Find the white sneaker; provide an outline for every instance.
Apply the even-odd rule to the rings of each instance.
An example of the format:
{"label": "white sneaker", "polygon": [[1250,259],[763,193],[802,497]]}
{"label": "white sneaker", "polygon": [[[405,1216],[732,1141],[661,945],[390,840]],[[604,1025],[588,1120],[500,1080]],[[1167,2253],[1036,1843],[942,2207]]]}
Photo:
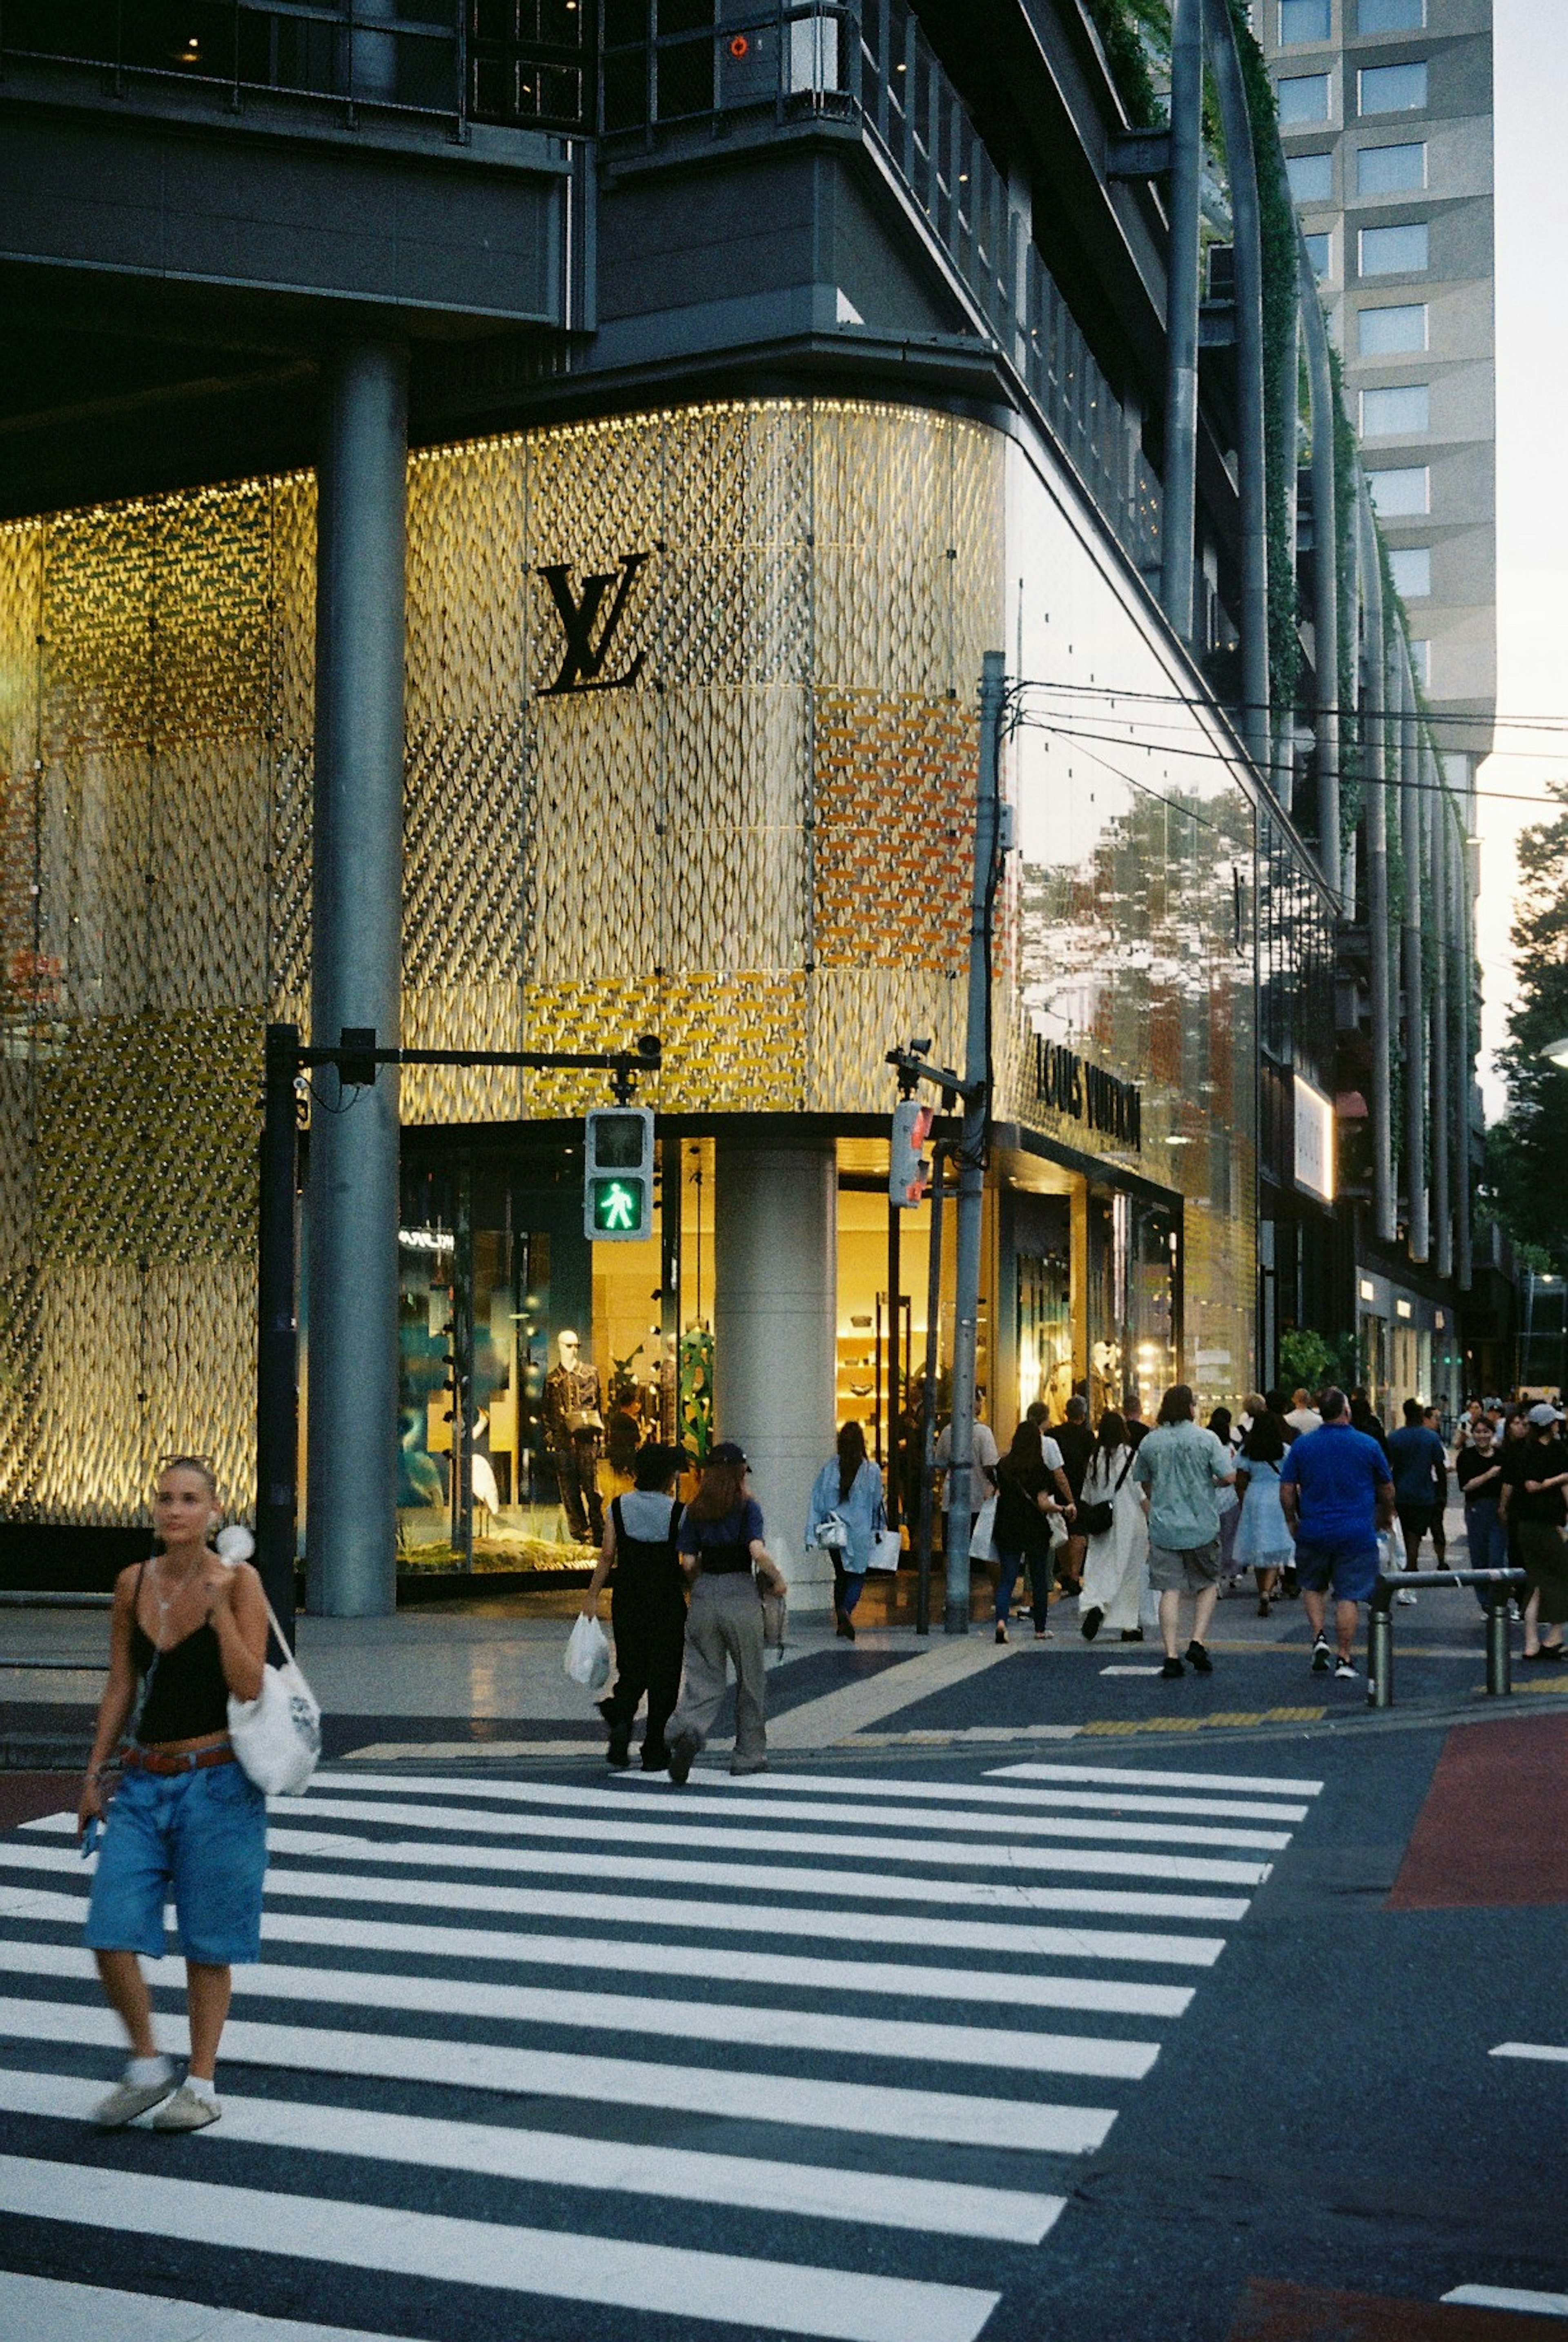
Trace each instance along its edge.
{"label": "white sneaker", "polygon": [[1353,1660],[1348,1657],[1342,1657],[1337,1660],[1333,1672],[1337,1680],[1354,1680],[1357,1676],[1358,1671]]}
{"label": "white sneaker", "polygon": [[97,2127],[106,2130],[125,2127],[169,2097],[175,2087],[174,2068],[165,2059],[163,2077],[139,2084],[125,2078],[94,2108],[93,2119]]}
{"label": "white sneaker", "polygon": [[1395,1604],[1404,1606],[1415,1606],[1419,1598],[1414,1593],[1404,1589],[1398,1589],[1393,1597]]}
{"label": "white sneaker", "polygon": [[216,2122],[221,2117],[221,2106],[215,2097],[210,2098],[184,2083],[153,2117],[153,2127],[162,2131],[191,2132]]}

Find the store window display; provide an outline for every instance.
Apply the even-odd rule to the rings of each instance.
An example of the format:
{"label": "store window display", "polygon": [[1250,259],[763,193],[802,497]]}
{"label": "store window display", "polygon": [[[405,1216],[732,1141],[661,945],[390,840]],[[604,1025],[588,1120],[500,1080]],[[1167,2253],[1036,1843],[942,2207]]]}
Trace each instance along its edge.
{"label": "store window display", "polygon": [[603,1511],[598,1482],[598,1467],[604,1428],[600,1376],[583,1352],[577,1331],[564,1327],[555,1337],[556,1360],[545,1380],[543,1412],[545,1443],[571,1536],[578,1543],[600,1544],[603,1535]]}

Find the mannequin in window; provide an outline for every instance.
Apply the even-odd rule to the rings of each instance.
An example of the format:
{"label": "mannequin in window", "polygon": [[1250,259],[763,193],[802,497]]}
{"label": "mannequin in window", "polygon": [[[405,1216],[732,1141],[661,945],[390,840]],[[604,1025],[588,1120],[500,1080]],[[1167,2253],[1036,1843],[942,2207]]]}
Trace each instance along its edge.
{"label": "mannequin in window", "polygon": [[546,1377],[543,1408],[545,1437],[570,1534],[577,1543],[603,1541],[602,1505],[595,1475],[604,1426],[598,1370],[581,1357],[579,1336],[574,1329],[563,1328],[556,1336],[557,1362]]}

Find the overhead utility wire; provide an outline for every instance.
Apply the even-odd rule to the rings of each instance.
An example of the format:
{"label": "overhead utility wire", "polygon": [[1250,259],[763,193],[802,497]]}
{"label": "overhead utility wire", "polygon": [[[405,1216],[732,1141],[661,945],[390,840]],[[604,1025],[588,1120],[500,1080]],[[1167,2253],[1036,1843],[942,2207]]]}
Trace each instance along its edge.
{"label": "overhead utility wire", "polygon": [[[1022,718],[1022,727],[1035,729],[1074,742],[1093,741],[1123,748],[1143,748],[1146,754],[1221,765],[1232,769],[1251,763],[1243,750],[1231,755],[1219,749],[1172,745],[1169,741],[1145,742],[1124,735],[1089,730],[1048,715],[1032,712]],[[1551,800],[1526,793],[1478,788],[1456,792],[1445,779],[1432,781],[1416,778],[1398,786],[1441,795],[1458,811],[1462,810],[1462,797],[1521,803],[1550,811]],[[1343,768],[1336,776],[1343,782],[1364,782],[1364,776],[1352,768]],[[1283,771],[1286,767],[1270,761],[1262,767],[1266,777]]]}
{"label": "overhead utility wire", "polygon": [[[1212,709],[1216,703],[1213,696],[1166,692],[1149,692],[1117,686],[1023,677],[1021,688],[1046,690],[1067,696],[1123,699],[1139,703],[1172,705],[1199,710]],[[1549,732],[1561,730],[1568,740],[1568,716],[1464,716],[1422,710],[1419,717],[1423,725],[1450,725],[1473,729],[1514,726],[1521,729]],[[1226,702],[1223,704],[1238,712],[1244,711],[1245,702]],[[1502,753],[1523,756],[1531,753],[1524,750],[1508,750]]]}

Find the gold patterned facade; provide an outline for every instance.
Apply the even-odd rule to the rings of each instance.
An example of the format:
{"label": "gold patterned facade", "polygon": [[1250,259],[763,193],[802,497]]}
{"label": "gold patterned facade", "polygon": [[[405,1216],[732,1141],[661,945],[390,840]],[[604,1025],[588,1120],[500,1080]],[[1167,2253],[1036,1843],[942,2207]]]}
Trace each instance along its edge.
{"label": "gold patterned facade", "polygon": [[[1015,445],[982,424],[889,405],[735,402],[560,425],[417,454],[409,464],[404,1042],[424,1047],[594,1049],[658,1031],[665,1064],[650,1100],[667,1113],[882,1114],[889,1104],[884,1049],[917,1031],[961,1062],[980,657],[998,643],[1052,684],[1089,669],[1135,683],[1158,657],[1133,592]],[[135,1517],[158,1455],[175,1441],[206,1447],[231,1489],[251,1478],[255,1150],[263,1025],[308,1017],[314,484],[293,475],[55,516],[0,530],[0,1514],[87,1523]],[[995,1029],[1004,1117],[1052,1130],[1030,1088],[1028,1030],[1070,1031],[1110,1071],[1147,1086],[1143,1175],[1186,1196],[1188,1348],[1251,1356],[1251,962],[1234,945],[1231,868],[1250,856],[1250,813],[1225,765],[1203,764],[1180,836],[1051,733],[1024,730],[1010,751],[1025,866],[1007,896]],[[404,1120],[435,1125],[569,1116],[601,1099],[591,1077],[419,1068],[404,1076]],[[562,611],[544,571],[560,564],[573,596],[598,575],[627,587],[601,675],[564,689]]]}

